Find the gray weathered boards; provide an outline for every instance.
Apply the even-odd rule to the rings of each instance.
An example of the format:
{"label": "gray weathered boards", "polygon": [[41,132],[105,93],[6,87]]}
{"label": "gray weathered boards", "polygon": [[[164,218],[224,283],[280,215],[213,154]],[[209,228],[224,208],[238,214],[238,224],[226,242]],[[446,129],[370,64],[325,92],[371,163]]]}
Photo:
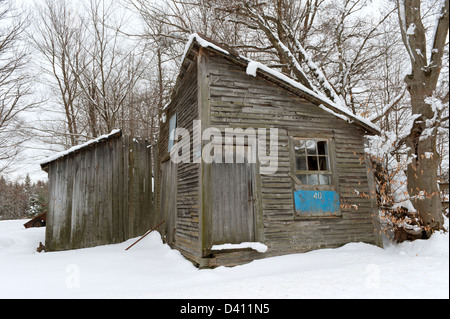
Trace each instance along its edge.
{"label": "gray weathered boards", "polygon": [[150,228],[150,217],[152,213],[152,176],[150,148],[146,142],[123,136],[119,132],[99,141],[80,148],[43,165],[43,169],[48,172],[49,182],[49,198],[47,218],[45,246],[47,251],[74,249],[121,242],[128,239],[142,235]]}
{"label": "gray weathered boards", "polygon": [[[364,152],[364,135],[379,133],[360,118],[343,113],[338,108],[293,84],[284,77],[259,69],[255,77],[246,73],[248,60],[240,57],[227,48],[197,34],[187,49],[171,102],[165,110],[167,119],[160,129],[158,173],[155,188],[157,201],[165,213],[158,212],[160,219],[170,220],[164,231],[167,242],[200,267],[212,267],[220,265],[237,265],[254,259],[327,247],[334,247],[357,241],[381,245],[377,224],[377,211],[372,172],[366,164]],[[193,120],[200,120],[200,132],[209,127],[218,128],[223,135],[226,128],[278,128],[278,168],[274,174],[265,174],[260,163],[223,164],[198,161],[200,151],[190,147],[190,163],[171,164],[169,149],[170,126],[187,129],[189,133],[191,146],[196,133]],[[255,240],[268,246],[267,252],[261,253],[251,249],[236,249],[216,250],[212,246],[227,243],[236,244]],[[323,202],[321,212],[310,211],[310,207],[319,207],[317,203],[295,204],[295,191],[325,201],[329,199],[334,203]],[[202,148],[210,141],[201,141]]]}
{"label": "gray weathered boards", "polygon": [[[153,170],[154,195],[151,186],[152,174],[150,150],[146,143],[114,134],[69,153],[44,165],[49,174],[50,198],[47,220],[46,247],[50,250],[78,248],[118,242],[141,235],[162,221],[166,221],[158,230],[166,242],[199,267],[241,264],[255,259],[342,245],[359,241],[381,246],[373,175],[364,153],[365,134],[380,134],[370,123],[345,111],[299,85],[281,73],[265,68],[247,70],[249,60],[239,56],[226,47],[196,35],[191,37],[170,102],[164,110],[166,120],[161,123],[158,144],[152,151],[155,159]],[[277,147],[278,153],[265,159],[276,160],[276,170],[271,172],[262,160],[228,163],[204,161],[202,150],[210,144],[209,140],[200,139],[199,147],[194,147],[194,139],[211,126],[223,137],[226,129],[258,130],[277,129],[278,135],[273,145]],[[269,248],[264,253],[248,248],[221,248],[221,244],[240,244],[245,242],[261,242]],[[259,153],[262,143],[252,144],[250,131],[245,132],[244,149]],[[180,145],[189,145],[189,153],[179,162],[172,161],[170,154],[177,152]],[[181,128],[190,135],[173,141],[170,132],[175,128]],[[239,149],[237,141],[228,148]],[[214,142],[222,148],[223,140]]]}
{"label": "gray weathered boards", "polygon": [[255,241],[255,228],[253,182],[254,179],[253,174],[255,164],[245,163],[212,163],[212,241],[216,244],[234,243],[251,242]]}

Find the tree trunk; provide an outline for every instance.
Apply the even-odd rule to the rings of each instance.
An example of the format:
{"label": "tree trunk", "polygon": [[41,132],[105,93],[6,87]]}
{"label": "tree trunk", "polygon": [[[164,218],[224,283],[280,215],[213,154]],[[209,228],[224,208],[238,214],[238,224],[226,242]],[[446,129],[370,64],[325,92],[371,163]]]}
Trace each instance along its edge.
{"label": "tree trunk", "polygon": [[436,148],[436,135],[434,129],[433,134],[422,134],[426,128],[426,120],[433,118],[434,113],[430,105],[424,101],[426,98],[432,96],[433,88],[425,86],[422,72],[415,78],[408,77],[404,80],[408,85],[408,89],[411,99],[412,113],[421,115],[414,123],[410,133],[406,140],[406,144],[409,148],[408,154],[412,161],[407,170],[408,190],[413,204],[416,209],[428,235],[434,230],[440,229],[443,224],[442,205],[437,184],[437,173],[439,162],[439,154]]}
{"label": "tree trunk", "polygon": [[432,42],[430,59],[427,58],[427,47],[425,27],[422,22],[421,7],[421,0],[397,0],[400,26],[403,41],[411,62],[411,73],[404,78],[411,98],[411,107],[413,118],[411,131],[404,141],[409,148],[408,153],[411,163],[408,167],[407,172],[408,192],[429,237],[434,230],[442,229],[443,224],[442,205],[437,184],[437,173],[439,162],[439,156],[437,152],[436,113],[426,99],[432,97],[436,89],[442,66],[442,58],[449,27],[449,0],[442,0],[440,7],[440,13],[436,21],[434,37]]}

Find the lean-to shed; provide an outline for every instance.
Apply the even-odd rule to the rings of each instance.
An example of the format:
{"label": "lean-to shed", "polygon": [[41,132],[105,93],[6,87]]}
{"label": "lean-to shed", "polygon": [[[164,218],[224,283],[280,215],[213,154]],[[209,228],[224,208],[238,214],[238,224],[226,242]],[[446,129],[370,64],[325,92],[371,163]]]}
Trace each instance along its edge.
{"label": "lean-to shed", "polygon": [[[212,267],[222,265],[236,265],[258,258],[307,251],[320,248],[340,246],[350,242],[365,242],[382,246],[377,223],[377,207],[372,173],[364,154],[364,136],[380,133],[374,125],[302,86],[288,76],[242,57],[225,47],[195,33],[190,38],[185,51],[179,76],[170,102],[165,109],[165,120],[160,129],[158,173],[156,177],[156,220],[167,220],[162,233],[167,242],[200,267]],[[242,144],[226,136],[227,129],[236,137],[245,136]],[[265,245],[268,250],[253,249],[255,241]],[[226,160],[228,149],[235,152],[232,163]],[[277,140],[270,145],[269,132],[277,133]],[[205,160],[206,155],[213,155],[214,161]],[[210,129],[206,139],[204,134],[206,129]],[[263,132],[267,134],[264,140],[260,138]],[[259,154],[255,162],[252,154]]]}
{"label": "lean-to shed", "polygon": [[69,149],[48,158],[41,162],[42,169],[48,172],[49,186],[49,198],[46,225],[45,247],[47,251],[74,249],[121,242],[143,234],[151,227],[152,205],[152,174],[150,149],[146,141],[123,136],[121,130],[114,130],[109,134],[101,136],[86,143]]}

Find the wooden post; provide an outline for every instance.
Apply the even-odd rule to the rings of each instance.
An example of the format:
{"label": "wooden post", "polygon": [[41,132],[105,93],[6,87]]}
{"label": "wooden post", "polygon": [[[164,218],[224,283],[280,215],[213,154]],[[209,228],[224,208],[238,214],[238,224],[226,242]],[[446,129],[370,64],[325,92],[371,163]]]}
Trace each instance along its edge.
{"label": "wooden post", "polygon": [[[202,256],[206,255],[211,247],[211,234],[212,224],[211,220],[212,204],[212,167],[210,163],[206,163],[201,159],[200,163],[199,180],[199,204],[200,208],[199,213],[199,245]],[[198,112],[201,123],[200,130],[201,135],[205,129],[210,127],[211,118],[210,95],[210,87],[209,60],[208,51],[201,47],[197,56],[198,106]],[[201,141],[201,150],[206,143],[206,141]],[[194,154],[195,158],[198,154]]]}

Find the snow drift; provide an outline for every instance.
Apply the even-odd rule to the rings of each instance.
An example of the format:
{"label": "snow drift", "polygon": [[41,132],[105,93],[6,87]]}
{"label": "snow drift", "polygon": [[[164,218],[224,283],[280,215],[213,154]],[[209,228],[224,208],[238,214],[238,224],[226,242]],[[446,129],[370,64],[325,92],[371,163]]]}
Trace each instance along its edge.
{"label": "snow drift", "polygon": [[24,220],[12,221],[0,221],[0,298],[238,298],[449,298],[449,233],[437,233],[428,240],[417,240],[396,245],[387,243],[385,249],[362,243],[352,243],[336,249],[324,249],[302,254],[295,254],[257,260],[248,264],[231,268],[221,267],[214,269],[198,270],[177,251],[162,243],[160,234],[153,232],[128,251],[124,250],[136,239],[131,239],[123,243],[69,251],[36,253],[36,248],[45,237],[45,228],[23,228]]}

